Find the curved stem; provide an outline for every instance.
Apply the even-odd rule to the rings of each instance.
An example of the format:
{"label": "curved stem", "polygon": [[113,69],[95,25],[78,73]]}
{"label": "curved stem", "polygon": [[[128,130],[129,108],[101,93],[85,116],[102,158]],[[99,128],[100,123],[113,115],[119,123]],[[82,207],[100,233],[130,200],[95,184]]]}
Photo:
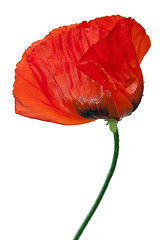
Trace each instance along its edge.
{"label": "curved stem", "polygon": [[114,152],[112,162],[108,173],[104,183],[95,202],[94,203],[88,214],[81,225],[73,239],[74,240],[78,240],[88,223],[95,212],[103,197],[106,190],[113,175],[116,165],[118,157],[119,149],[119,137],[117,125],[116,126],[116,131],[113,133],[114,137]]}

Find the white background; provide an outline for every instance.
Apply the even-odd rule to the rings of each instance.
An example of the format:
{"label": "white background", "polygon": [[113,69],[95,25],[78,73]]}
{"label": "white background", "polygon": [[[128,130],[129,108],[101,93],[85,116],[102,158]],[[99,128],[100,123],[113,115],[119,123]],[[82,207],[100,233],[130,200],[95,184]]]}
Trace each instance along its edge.
{"label": "white background", "polygon": [[130,116],[124,119],[119,123],[120,141],[120,153],[116,170],[108,189],[99,207],[82,236],[80,240],[116,240],[120,239],[127,240],[160,240],[160,145],[159,141],[160,99],[160,24],[158,0],[146,1],[135,0],[131,1],[84,0],[30,1],[1,1],[0,12],[0,100],[0,233],[0,240],[71,240],[95,199],[102,185],[111,161],[113,149],[113,138],[103,120],[99,120],[92,123],[78,126],[66,126],[25,118],[14,113],[14,99],[12,95],[12,87],[14,80],[14,69],[24,51],[32,42],[42,38],[54,28],[107,15],[118,14],[127,17],[133,17],[145,28],[151,39],[152,45],[141,65],[145,82],[144,96],[138,109]]}

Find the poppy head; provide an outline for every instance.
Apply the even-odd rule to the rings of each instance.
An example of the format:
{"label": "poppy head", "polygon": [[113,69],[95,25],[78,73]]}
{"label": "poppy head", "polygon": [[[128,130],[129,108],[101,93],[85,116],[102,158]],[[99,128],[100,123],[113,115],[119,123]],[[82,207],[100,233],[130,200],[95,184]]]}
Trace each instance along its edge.
{"label": "poppy head", "polygon": [[150,40],[142,26],[133,19],[129,18],[125,18],[118,15],[116,16],[104,17],[95,19],[88,22],[61,27],[53,30],[43,39],[33,43],[24,53],[21,60],[17,65],[15,72],[15,80],[13,93],[15,98],[15,109],[16,113],[32,118],[63,124],[80,124],[90,122],[98,118],[119,120],[124,117],[131,114],[139,105],[143,91],[143,78],[140,66],[141,61],[148,50],[150,46]]}

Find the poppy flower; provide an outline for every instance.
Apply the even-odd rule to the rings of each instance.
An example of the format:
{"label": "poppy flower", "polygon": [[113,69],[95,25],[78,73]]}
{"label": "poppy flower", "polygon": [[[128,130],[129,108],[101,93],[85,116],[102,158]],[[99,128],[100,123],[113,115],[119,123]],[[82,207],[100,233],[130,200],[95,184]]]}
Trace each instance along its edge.
{"label": "poppy flower", "polygon": [[85,123],[93,121],[100,118],[105,119],[114,119],[117,121],[126,116],[131,114],[138,106],[141,100],[143,89],[143,78],[140,66],[141,61],[148,50],[150,46],[150,39],[141,25],[131,18],[125,18],[118,15],[98,18],[87,22],[85,21],[79,24],[61,27],[53,30],[43,39],[33,43],[24,53],[21,60],[17,65],[15,72],[15,80],[13,93],[15,98],[15,112],[27,117],[68,125]]}

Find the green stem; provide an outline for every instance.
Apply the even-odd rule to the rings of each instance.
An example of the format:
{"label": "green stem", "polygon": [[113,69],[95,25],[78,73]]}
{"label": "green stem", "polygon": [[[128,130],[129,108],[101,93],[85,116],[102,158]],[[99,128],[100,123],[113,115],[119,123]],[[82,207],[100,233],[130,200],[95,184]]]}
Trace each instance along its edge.
{"label": "green stem", "polygon": [[112,162],[108,173],[104,183],[100,192],[96,200],[93,205],[88,214],[81,225],[73,239],[74,240],[78,240],[81,235],[83,232],[88,223],[95,212],[103,197],[106,190],[113,175],[116,165],[118,157],[119,149],[119,137],[117,125],[116,126],[116,131],[113,133],[114,137],[114,152]]}

